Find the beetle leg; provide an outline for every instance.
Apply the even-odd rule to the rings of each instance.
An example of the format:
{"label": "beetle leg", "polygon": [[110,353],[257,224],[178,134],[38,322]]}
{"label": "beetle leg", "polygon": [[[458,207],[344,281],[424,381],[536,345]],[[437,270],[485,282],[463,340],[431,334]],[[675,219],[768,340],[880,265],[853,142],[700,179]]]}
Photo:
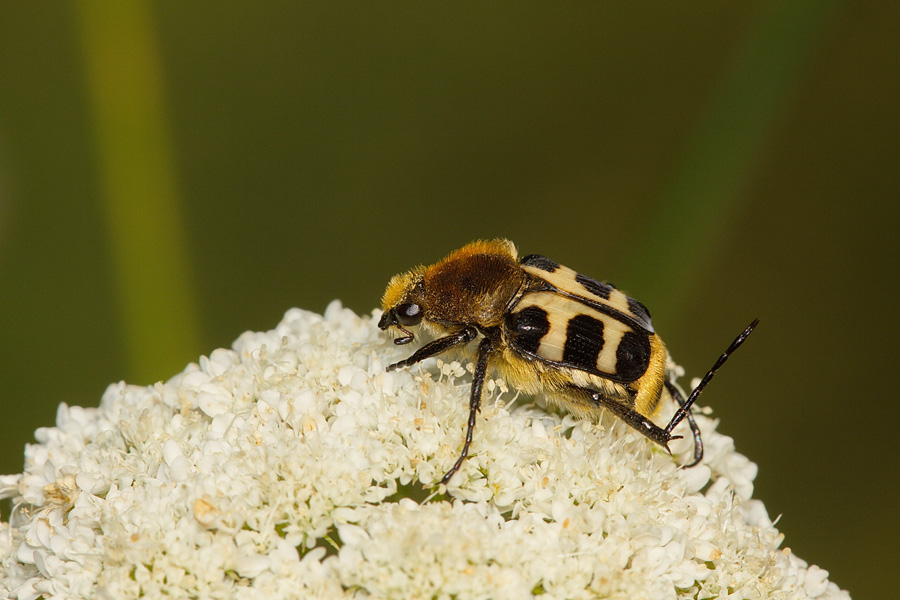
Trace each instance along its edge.
{"label": "beetle leg", "polygon": [[[686,413],[687,420],[692,433],[694,444],[694,451],[693,460],[691,463],[684,465],[684,468],[689,468],[698,464],[703,459],[704,450],[701,433],[690,409]],[[680,392],[673,382],[666,380],[665,385],[670,394],[681,407],[685,404],[685,400]]]}
{"label": "beetle leg", "polygon": [[726,361],[731,354],[743,343],[753,330],[759,323],[758,319],[754,319],[749,325],[731,344],[726,350],[717,360],[712,367],[702,379],[698,385],[690,394],[688,398],[678,409],[665,429],[665,433],[669,434],[681,420],[691,415],[690,411],[691,407],[707,384],[710,382],[717,371]]}
{"label": "beetle leg", "polygon": [[480,408],[482,389],[486,375],[488,360],[493,348],[491,340],[486,337],[480,343],[478,347],[477,360],[471,388],[468,423],[464,444],[460,455],[455,463],[451,468],[442,478],[439,483],[446,485],[459,468],[468,455],[469,448],[472,441],[477,412]]}
{"label": "beetle leg", "polygon": [[473,340],[477,334],[477,330],[473,327],[468,327],[454,334],[439,338],[427,344],[415,352],[408,358],[388,366],[386,370],[391,371],[401,368],[410,366],[431,357],[444,352],[456,346],[463,345]]}
{"label": "beetle leg", "polygon": [[601,407],[610,411],[637,431],[664,448],[671,454],[668,444],[669,441],[682,438],[679,436],[674,436],[619,400],[602,394],[598,391],[587,388],[572,386],[568,389],[575,395],[579,396],[593,407]]}

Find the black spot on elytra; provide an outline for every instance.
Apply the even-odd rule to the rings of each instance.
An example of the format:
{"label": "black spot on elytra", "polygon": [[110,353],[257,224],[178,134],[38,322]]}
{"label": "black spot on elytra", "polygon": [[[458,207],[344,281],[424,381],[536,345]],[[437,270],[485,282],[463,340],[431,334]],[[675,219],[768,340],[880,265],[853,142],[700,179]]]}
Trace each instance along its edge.
{"label": "black spot on elytra", "polygon": [[568,323],[565,343],[563,351],[563,362],[585,371],[595,371],[597,367],[597,359],[604,345],[604,323],[596,318],[582,314],[571,318]]}
{"label": "black spot on elytra", "polygon": [[576,281],[590,293],[604,300],[609,300],[610,294],[614,288],[610,285],[598,281],[578,273],[580,274],[576,274]]}
{"label": "black spot on elytra", "polygon": [[534,267],[549,273],[555,272],[559,268],[560,264],[542,255],[532,254],[523,258],[520,262],[521,265]]}
{"label": "black spot on elytra", "polygon": [[630,331],[625,333],[618,345],[616,353],[616,375],[624,381],[634,381],[641,377],[646,371],[649,365],[651,350],[649,336],[645,333]]}
{"label": "black spot on elytra", "polygon": [[650,323],[651,317],[649,311],[642,303],[632,298],[628,297],[627,301],[630,312],[639,319]]}
{"label": "black spot on elytra", "polygon": [[507,314],[506,319],[506,328],[510,335],[512,345],[527,353],[537,354],[541,340],[549,331],[550,326],[547,311],[537,306],[528,306],[520,311]]}

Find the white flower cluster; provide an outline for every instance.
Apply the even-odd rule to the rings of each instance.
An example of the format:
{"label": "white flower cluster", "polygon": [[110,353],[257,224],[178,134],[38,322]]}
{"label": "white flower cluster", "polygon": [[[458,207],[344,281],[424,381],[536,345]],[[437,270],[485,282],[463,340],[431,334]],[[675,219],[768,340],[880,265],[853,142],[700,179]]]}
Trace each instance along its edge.
{"label": "white flower cluster", "polygon": [[389,343],[370,317],[361,318],[334,302],[323,316],[292,309],[274,331],[241,335],[231,350],[217,350],[166,383],[145,387],[112,384],[96,409],[60,406],[56,427],[37,430],[38,443],[27,447],[25,473],[0,477],[0,497],[12,498],[13,512],[0,526],[0,598],[265,598],[596,598],[659,599],[692,598],[787,598],[850,599],[819,569],[778,548],[782,540],[759,501],[750,499],[756,467],[733,449],[732,440],[715,432],[715,421],[698,414],[707,447],[703,465],[679,470],[691,449],[685,440],[672,458],[611,417],[597,426],[521,404],[510,410],[512,395],[498,379],[489,381],[470,456],[450,484],[451,498],[427,493],[458,456],[465,431],[470,377],[459,363],[432,362],[387,374],[384,365],[410,353]]}

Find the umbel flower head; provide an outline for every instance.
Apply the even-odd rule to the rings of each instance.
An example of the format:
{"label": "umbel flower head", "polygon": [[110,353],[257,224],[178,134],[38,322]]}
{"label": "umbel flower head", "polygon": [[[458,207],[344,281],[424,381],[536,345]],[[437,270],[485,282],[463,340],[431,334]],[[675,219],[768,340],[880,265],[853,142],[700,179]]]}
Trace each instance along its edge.
{"label": "umbel flower head", "polygon": [[359,317],[335,302],[321,315],[292,309],[272,332],[243,334],[230,350],[218,349],[166,382],[146,387],[112,384],[97,408],[59,406],[56,426],[37,430],[37,443],[27,447],[25,472],[0,478],[0,496],[12,499],[13,513],[0,526],[0,598],[264,598],[619,598],[626,599],[779,598],[850,599],[821,570],[790,554],[760,501],[751,499],[756,466],[735,451],[731,439],[715,432],[716,421],[698,413],[707,455],[697,468],[680,469],[690,453],[690,439],[673,444],[674,458],[610,416],[597,425],[545,411],[516,397],[500,380],[489,380],[469,459],[449,483],[449,495],[427,493],[458,457],[465,430],[470,376],[461,364],[436,361],[387,374],[385,365],[405,356],[376,328],[377,317]]}

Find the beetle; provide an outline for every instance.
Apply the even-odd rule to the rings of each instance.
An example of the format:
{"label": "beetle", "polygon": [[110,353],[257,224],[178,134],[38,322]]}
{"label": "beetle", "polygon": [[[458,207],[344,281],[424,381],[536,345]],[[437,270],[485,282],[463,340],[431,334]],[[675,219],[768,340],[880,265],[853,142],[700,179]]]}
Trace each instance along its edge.
{"label": "beetle", "polygon": [[[393,343],[404,346],[416,338],[410,328],[421,327],[436,337],[407,358],[387,367],[388,371],[408,367],[436,355],[466,346],[478,338],[466,435],[459,458],[438,483],[446,485],[468,456],[487,371],[491,367],[527,395],[543,392],[548,400],[577,416],[597,421],[604,408],[670,453],[668,442],[683,437],[672,433],[681,420],[687,419],[694,439],[693,461],[686,466],[693,466],[703,459],[702,437],[690,408],[728,356],[742,344],[759,322],[755,320],[733,341],[685,401],[672,379],[674,375],[667,370],[667,349],[652,325],[648,309],[613,286],[585,276],[546,257],[534,254],[518,259],[515,244],[505,239],[472,242],[430,266],[420,266],[392,277],[384,293],[379,328],[399,335]],[[680,406],[664,429],[650,419],[659,412],[664,388]]]}

